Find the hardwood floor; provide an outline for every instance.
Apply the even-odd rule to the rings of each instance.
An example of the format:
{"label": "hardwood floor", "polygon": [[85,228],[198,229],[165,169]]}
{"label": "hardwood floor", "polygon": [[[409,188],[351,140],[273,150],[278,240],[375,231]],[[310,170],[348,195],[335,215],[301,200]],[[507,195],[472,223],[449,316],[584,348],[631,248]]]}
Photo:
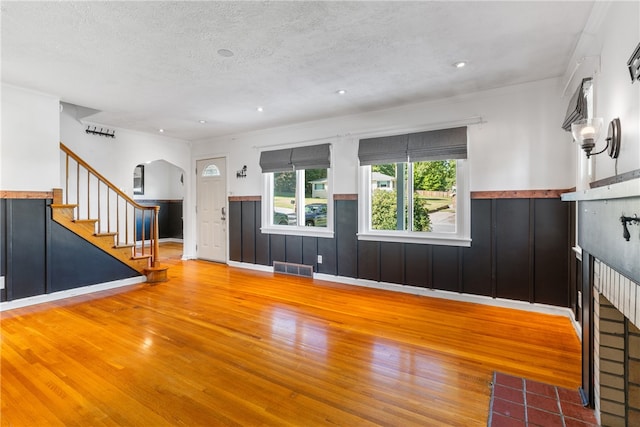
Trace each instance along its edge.
{"label": "hardwood floor", "polygon": [[126,425],[147,426],[283,425],[486,426],[492,372],[496,370],[576,389],[580,381],[580,344],[567,318],[450,301],[240,269],[199,261],[181,261],[178,256],[167,256],[162,262],[170,265],[169,282],[153,285],[144,284],[2,313],[1,422],[3,426],[75,425],[79,426]]}

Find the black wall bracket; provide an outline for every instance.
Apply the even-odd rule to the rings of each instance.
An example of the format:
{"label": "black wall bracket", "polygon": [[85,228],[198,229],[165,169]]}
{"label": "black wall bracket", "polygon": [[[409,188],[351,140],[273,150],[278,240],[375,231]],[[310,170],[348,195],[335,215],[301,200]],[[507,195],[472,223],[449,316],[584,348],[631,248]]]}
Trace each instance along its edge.
{"label": "black wall bracket", "polygon": [[629,241],[631,236],[628,227],[629,224],[634,225],[640,225],[640,219],[635,213],[634,216],[630,217],[622,215],[620,218],[623,228],[623,238],[627,241]]}

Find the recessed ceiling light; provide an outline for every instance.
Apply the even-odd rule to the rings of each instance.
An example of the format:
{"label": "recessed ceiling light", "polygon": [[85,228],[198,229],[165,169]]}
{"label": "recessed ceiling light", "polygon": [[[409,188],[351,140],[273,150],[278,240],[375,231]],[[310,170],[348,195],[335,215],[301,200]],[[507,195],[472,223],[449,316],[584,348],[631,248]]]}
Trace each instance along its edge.
{"label": "recessed ceiling light", "polygon": [[336,91],[337,94],[342,95],[346,94],[348,92],[344,89],[340,89]]}
{"label": "recessed ceiling light", "polygon": [[200,125],[201,124],[203,124],[207,123],[206,120],[199,120]]}
{"label": "recessed ceiling light", "polygon": [[234,56],[234,54],[231,50],[225,49],[220,49],[217,51],[218,55],[219,55],[223,57],[230,57]]}
{"label": "recessed ceiling light", "polygon": [[260,106],[255,109],[259,112],[263,112],[264,111],[263,107]]}
{"label": "recessed ceiling light", "polygon": [[464,68],[467,64],[467,62],[465,61],[460,61],[453,64],[453,66],[457,68]]}
{"label": "recessed ceiling light", "polygon": [[164,129],[160,128],[158,131],[161,133],[165,132],[164,131]]}

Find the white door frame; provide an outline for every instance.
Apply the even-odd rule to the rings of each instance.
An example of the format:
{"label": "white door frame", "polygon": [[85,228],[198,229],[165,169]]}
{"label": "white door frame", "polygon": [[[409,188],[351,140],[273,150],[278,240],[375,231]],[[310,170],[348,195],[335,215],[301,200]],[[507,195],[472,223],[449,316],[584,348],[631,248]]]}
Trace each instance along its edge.
{"label": "white door frame", "polygon": [[192,188],[193,190],[195,204],[193,204],[192,211],[194,214],[193,229],[195,240],[193,247],[195,251],[191,259],[198,259],[198,251],[197,246],[199,242],[199,228],[197,208],[198,202],[198,178],[197,165],[199,161],[210,159],[219,158],[223,159],[225,165],[224,188],[224,204],[226,212],[227,224],[226,241],[224,242],[225,246],[225,259],[223,262],[228,264],[229,258],[229,205],[228,198],[229,178],[230,174],[228,166],[228,153],[215,153],[211,154],[206,154],[197,156],[192,158],[192,169],[194,180]]}

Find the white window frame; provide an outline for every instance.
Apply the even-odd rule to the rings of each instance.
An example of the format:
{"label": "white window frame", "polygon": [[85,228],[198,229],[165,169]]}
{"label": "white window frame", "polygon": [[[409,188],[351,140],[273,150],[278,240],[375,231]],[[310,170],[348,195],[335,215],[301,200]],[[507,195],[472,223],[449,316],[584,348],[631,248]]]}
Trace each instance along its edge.
{"label": "white window frame", "polygon": [[404,230],[375,230],[371,228],[371,196],[372,192],[371,175],[371,166],[360,166],[358,176],[358,198],[359,202],[358,217],[358,240],[426,244],[471,247],[471,222],[468,159],[456,160],[456,233],[430,232],[420,232]]}
{"label": "white window frame", "polygon": [[296,205],[298,208],[297,221],[298,225],[281,225],[273,224],[273,218],[274,208],[273,204],[274,188],[274,172],[263,173],[262,208],[262,223],[261,232],[267,234],[295,235],[313,237],[334,238],[333,219],[333,209],[332,168],[327,168],[327,182],[326,186],[327,196],[327,223],[326,227],[310,227],[304,225],[305,218],[304,187],[304,170],[296,170]]}

